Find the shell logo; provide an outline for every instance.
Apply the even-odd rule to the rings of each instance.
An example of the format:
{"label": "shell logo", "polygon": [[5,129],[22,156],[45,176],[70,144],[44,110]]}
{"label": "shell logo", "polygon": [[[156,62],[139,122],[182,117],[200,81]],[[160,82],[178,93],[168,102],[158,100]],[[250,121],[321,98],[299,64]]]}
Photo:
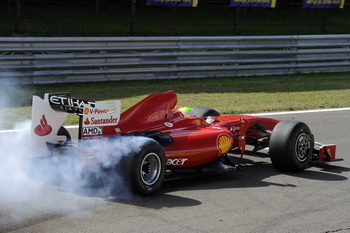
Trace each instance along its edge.
{"label": "shell logo", "polygon": [[220,154],[223,154],[230,150],[230,149],[232,146],[233,142],[231,138],[232,137],[230,137],[226,135],[221,135],[220,137],[219,135],[218,142],[218,147],[220,151]]}

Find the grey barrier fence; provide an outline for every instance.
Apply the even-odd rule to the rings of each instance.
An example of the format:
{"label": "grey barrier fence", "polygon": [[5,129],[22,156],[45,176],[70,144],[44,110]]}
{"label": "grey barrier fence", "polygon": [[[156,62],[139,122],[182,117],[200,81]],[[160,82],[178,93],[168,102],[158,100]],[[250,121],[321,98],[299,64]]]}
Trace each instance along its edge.
{"label": "grey barrier fence", "polygon": [[350,35],[295,35],[289,36],[224,37],[64,37],[54,38],[42,37],[34,38],[0,37],[0,78],[25,84],[32,83],[50,83],[125,80],[223,77],[273,75],[324,72],[348,72],[350,68]]}

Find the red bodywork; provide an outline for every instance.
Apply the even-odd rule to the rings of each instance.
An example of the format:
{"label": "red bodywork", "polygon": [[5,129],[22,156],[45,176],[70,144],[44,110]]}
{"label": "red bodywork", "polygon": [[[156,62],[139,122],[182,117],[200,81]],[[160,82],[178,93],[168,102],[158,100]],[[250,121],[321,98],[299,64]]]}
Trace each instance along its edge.
{"label": "red bodywork", "polygon": [[[275,119],[242,115],[211,116],[207,120],[205,117],[210,113],[198,112],[197,117],[186,117],[179,111],[175,109],[177,102],[177,96],[172,90],[164,93],[153,94],[147,97],[124,112],[120,114],[120,101],[101,101],[97,102],[72,98],[69,93],[46,93],[43,99],[33,96],[32,126],[32,147],[41,149],[34,152],[36,157],[50,157],[54,146],[65,149],[72,145],[69,133],[62,125],[69,112],[80,116],[79,141],[82,163],[87,166],[98,166],[105,161],[96,155],[101,154],[98,147],[103,141],[111,140],[116,136],[139,136],[153,138],[162,146],[166,156],[166,164],[172,171],[176,168],[195,168],[199,166],[210,164],[219,159],[226,165],[236,165],[229,162],[227,152],[231,150],[239,150],[242,158],[246,145],[254,145],[254,151],[269,147],[270,139],[275,127],[281,121]],[[312,161],[336,161],[335,157],[336,145],[324,145],[316,142],[312,154]],[[105,113],[100,119],[88,115],[90,113],[98,114]],[[219,113],[200,106],[202,110],[214,112],[214,115]],[[301,151],[303,144],[296,144]],[[310,145],[314,145],[312,134],[312,141]],[[110,106],[101,108],[97,106]],[[203,117],[198,117],[200,113]]]}
{"label": "red bodywork", "polygon": [[184,117],[181,112],[175,109],[177,102],[177,97],[174,91],[168,91],[168,92],[150,95],[146,98],[121,114],[119,123],[115,126],[107,126],[103,128],[103,136],[110,136],[118,134],[129,134],[135,132],[154,131],[158,131],[168,135],[173,139],[172,144],[163,146],[164,151],[166,155],[168,167],[194,167],[204,165],[216,160],[231,149],[241,149],[243,155],[246,144],[253,143],[260,139],[268,137],[275,126],[279,121],[275,119],[257,117],[246,115],[234,115],[213,117],[216,123],[207,123],[203,117]]}
{"label": "red bodywork", "polygon": [[[175,108],[177,103],[177,96],[172,90],[164,93],[152,94],[124,112],[120,114],[120,101],[91,101],[72,98],[69,93],[46,93],[43,100],[37,96],[33,96],[32,125],[32,146],[33,162],[37,162],[42,160],[57,163],[61,162],[74,165],[80,157],[79,163],[82,167],[81,177],[86,178],[86,182],[94,185],[109,184],[114,175],[129,177],[130,183],[135,190],[147,195],[153,193],[160,188],[163,180],[168,180],[227,171],[240,167],[241,158],[236,165],[233,158],[227,152],[237,150],[242,158],[247,144],[254,147],[253,152],[263,149],[268,147],[272,164],[278,169],[285,171],[299,171],[305,169],[311,161],[329,162],[339,160],[335,158],[336,146],[316,143],[310,130],[305,123],[296,121],[287,121],[283,122],[275,119],[245,115],[231,115],[221,116],[215,110],[203,107],[194,107],[191,113],[187,111],[183,113]],[[73,144],[69,133],[62,125],[69,113],[77,114],[80,118],[78,148]],[[115,170],[117,163],[119,167]]]}

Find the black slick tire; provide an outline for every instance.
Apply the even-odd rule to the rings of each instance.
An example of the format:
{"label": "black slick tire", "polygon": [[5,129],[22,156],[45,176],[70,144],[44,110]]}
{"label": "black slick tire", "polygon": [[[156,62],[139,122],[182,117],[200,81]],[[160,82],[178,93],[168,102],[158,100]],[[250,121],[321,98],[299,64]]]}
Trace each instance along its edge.
{"label": "black slick tire", "polygon": [[314,139],[309,128],[305,123],[296,121],[282,121],[277,124],[273,130],[270,140],[269,144],[269,148],[270,158],[274,167],[282,171],[293,172],[301,171],[308,167],[311,161],[312,157],[312,153],[314,146]]}
{"label": "black slick tire", "polygon": [[143,144],[139,152],[134,154],[135,155],[130,156],[130,166],[128,171],[131,184],[132,191],[144,195],[151,195],[159,190],[164,180],[166,168],[166,158],[162,147],[159,143],[152,139],[147,139]]}

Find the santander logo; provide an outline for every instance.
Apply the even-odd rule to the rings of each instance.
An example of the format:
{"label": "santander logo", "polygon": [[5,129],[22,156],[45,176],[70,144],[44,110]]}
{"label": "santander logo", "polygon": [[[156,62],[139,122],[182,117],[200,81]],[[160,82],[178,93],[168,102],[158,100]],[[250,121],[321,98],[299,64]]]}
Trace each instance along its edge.
{"label": "santander logo", "polygon": [[94,107],[89,106],[85,104],[84,106],[83,113],[83,127],[100,127],[117,125],[119,121],[120,115],[120,110],[121,106],[120,101],[96,101]]}
{"label": "santander logo", "polygon": [[48,124],[46,119],[44,114],[43,116],[42,114],[42,117],[40,121],[40,124],[38,125],[34,128],[34,133],[39,136],[45,136],[51,133],[52,129],[52,127]]}
{"label": "santander logo", "polygon": [[90,123],[89,119],[87,117],[86,120],[84,122],[85,125],[89,125]]}

